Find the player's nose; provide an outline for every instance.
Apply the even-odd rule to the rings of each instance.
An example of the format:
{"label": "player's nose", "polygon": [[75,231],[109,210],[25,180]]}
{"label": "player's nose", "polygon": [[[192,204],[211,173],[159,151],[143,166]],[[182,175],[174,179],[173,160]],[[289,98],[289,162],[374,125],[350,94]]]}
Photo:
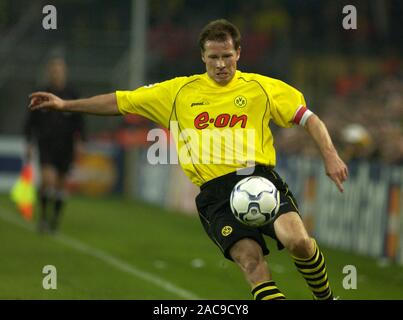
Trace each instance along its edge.
{"label": "player's nose", "polygon": [[225,63],[223,59],[221,58],[219,59],[217,59],[217,63],[216,67],[221,69],[225,67]]}

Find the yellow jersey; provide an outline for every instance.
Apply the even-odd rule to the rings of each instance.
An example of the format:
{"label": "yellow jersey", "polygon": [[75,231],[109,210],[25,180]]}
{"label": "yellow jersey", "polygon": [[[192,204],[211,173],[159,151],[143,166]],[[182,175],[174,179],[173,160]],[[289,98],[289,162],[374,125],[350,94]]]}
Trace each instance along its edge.
{"label": "yellow jersey", "polygon": [[119,110],[122,114],[139,114],[169,129],[176,145],[179,163],[192,182],[199,186],[210,180],[228,173],[257,164],[276,166],[276,156],[269,124],[272,119],[280,127],[290,127],[294,124],[302,124],[310,113],[302,93],[282,81],[257,74],[245,73],[238,70],[231,81],[226,86],[219,85],[206,74],[181,77],[142,87],[132,91],[116,91],[117,102]]}

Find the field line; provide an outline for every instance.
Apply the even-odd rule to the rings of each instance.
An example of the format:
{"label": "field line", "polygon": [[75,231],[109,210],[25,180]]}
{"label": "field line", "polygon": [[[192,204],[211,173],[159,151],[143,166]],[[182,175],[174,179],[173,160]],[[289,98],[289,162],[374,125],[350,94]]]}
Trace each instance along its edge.
{"label": "field line", "polygon": [[[197,300],[203,299],[193,293],[180,287],[149,272],[144,271],[104,251],[88,245],[78,240],[66,235],[58,234],[51,237],[54,241],[61,243],[63,245],[98,259],[111,266],[112,266],[121,271],[138,278],[151,283],[158,287],[159,287],[166,291],[174,294],[182,299]],[[3,213],[5,212],[0,211],[0,218],[4,221],[22,228],[31,232],[36,232],[34,225],[26,222],[13,215]]]}

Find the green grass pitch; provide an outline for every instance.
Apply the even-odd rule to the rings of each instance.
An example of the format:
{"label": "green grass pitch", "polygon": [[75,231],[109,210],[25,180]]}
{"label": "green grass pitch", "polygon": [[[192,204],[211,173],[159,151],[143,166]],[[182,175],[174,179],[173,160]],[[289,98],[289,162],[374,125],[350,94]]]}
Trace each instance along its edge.
{"label": "green grass pitch", "polygon": [[[151,205],[118,198],[96,198],[72,197],[67,203],[60,234],[56,236],[36,234],[34,223],[27,223],[20,217],[7,195],[0,195],[0,299],[199,299],[223,299],[228,300],[251,299],[250,289],[236,265],[224,259],[216,246],[208,239],[197,217],[170,212]],[[395,265],[381,265],[377,260],[332,249],[321,246],[327,260],[329,276],[335,294],[346,300],[355,299],[403,299],[403,267]],[[267,239],[272,252],[267,258],[274,277],[279,287],[289,299],[311,299],[311,295],[303,280],[294,267],[287,251],[277,251],[273,240]],[[355,265],[358,274],[357,289],[347,290],[343,288],[343,269],[344,265]],[[46,275],[41,272],[45,265],[54,265],[57,270],[57,289],[45,290],[41,284]]]}

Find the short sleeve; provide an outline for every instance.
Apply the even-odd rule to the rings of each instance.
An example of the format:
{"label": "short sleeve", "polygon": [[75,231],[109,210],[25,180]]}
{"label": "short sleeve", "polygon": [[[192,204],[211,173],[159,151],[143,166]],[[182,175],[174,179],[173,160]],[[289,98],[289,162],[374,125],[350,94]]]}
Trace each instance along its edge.
{"label": "short sleeve", "polygon": [[289,85],[281,81],[277,80],[270,86],[270,89],[268,90],[270,97],[270,109],[272,118],[275,123],[280,126],[286,128],[290,127],[294,124],[300,124],[297,121],[299,117],[299,110],[301,110],[301,106],[306,111],[306,104],[305,99],[302,93],[296,89]]}
{"label": "short sleeve", "polygon": [[127,114],[135,114],[143,116],[154,122],[168,128],[169,120],[173,106],[176,94],[182,83],[186,77],[179,77],[181,78],[176,78],[166,81],[138,88],[132,91],[116,91],[117,103],[119,111],[124,115]]}

